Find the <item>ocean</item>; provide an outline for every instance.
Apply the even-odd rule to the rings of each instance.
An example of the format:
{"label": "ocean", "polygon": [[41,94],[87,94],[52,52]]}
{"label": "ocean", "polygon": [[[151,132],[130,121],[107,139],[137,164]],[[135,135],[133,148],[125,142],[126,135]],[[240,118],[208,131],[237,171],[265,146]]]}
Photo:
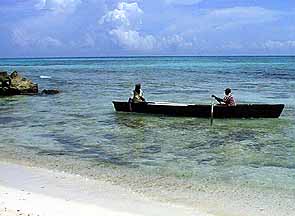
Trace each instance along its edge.
{"label": "ocean", "polygon": [[[44,96],[17,96],[0,98],[0,155],[2,161],[13,161],[51,169],[55,169],[107,180],[160,200],[193,206],[204,201],[200,198],[217,191],[230,198],[233,194],[245,200],[245,190],[253,197],[267,193],[271,197],[279,196],[276,201],[288,206],[287,197],[291,206],[295,199],[295,80],[295,57],[229,57],[116,57],[94,58],[50,58],[0,59],[0,71],[18,71],[24,76],[39,84],[39,89],[61,89],[61,94]],[[172,117],[139,114],[115,113],[111,100],[128,100],[136,83],[141,83],[146,101],[159,101],[210,104],[212,94],[222,97],[225,88],[231,87],[237,103],[282,103],[286,105],[280,119],[216,119],[211,128],[209,119]]]}

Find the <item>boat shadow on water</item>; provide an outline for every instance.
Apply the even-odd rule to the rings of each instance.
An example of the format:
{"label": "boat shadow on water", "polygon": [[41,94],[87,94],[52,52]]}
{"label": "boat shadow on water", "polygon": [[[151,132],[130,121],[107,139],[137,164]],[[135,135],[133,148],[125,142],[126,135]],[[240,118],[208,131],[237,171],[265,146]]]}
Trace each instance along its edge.
{"label": "boat shadow on water", "polygon": [[131,112],[133,113],[125,112],[115,112],[113,116],[114,118],[114,123],[120,126],[125,126],[130,128],[139,129],[139,128],[160,127],[169,125],[171,128],[184,129],[210,129],[214,130],[216,127],[220,129],[225,128],[268,128],[287,127],[292,124],[292,120],[286,117],[285,113],[280,119],[274,118],[218,118],[214,119],[213,129],[210,124],[210,118],[201,118],[177,116],[169,116],[162,114],[151,114],[141,113]]}

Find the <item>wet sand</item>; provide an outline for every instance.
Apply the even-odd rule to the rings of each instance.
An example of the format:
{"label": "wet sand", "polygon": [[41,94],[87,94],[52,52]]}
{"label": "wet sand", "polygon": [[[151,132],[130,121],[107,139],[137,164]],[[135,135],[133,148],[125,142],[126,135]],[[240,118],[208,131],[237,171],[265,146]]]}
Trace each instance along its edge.
{"label": "wet sand", "polygon": [[89,216],[93,215],[114,216],[129,216],[150,215],[154,216],[161,215],[169,215],[174,216],[178,215],[209,216],[209,214],[201,213],[196,210],[180,206],[171,205],[167,203],[156,202],[146,198],[141,195],[110,183],[95,180],[91,180],[81,176],[52,171],[44,169],[28,167],[7,163],[0,163],[0,216],[14,216],[18,215],[33,216],[44,216],[49,215],[62,216],[85,215]]}

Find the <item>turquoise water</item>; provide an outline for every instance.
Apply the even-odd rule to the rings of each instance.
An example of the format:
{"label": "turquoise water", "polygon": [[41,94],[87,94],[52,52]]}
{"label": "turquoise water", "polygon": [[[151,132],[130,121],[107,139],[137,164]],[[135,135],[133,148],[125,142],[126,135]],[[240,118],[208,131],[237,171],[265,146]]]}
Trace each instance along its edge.
{"label": "turquoise water", "polygon": [[[129,170],[148,176],[156,174],[192,182],[204,179],[231,184],[236,183],[246,183],[258,187],[279,190],[283,188],[295,189],[295,93],[295,57],[127,57],[121,58],[79,58],[35,59],[0,59],[0,70],[16,71],[38,83],[40,89],[59,88],[63,93],[51,96],[18,96],[7,98],[0,98],[0,147],[2,154],[2,160],[13,158],[19,160],[30,160],[38,156],[37,166],[42,160],[45,165],[49,156],[65,161],[70,157],[78,164],[87,163],[93,170],[102,168],[111,170]],[[265,119],[215,120],[212,128],[208,119],[184,118],[117,113],[113,109],[111,100],[127,100],[136,82],[141,82],[145,97],[150,101],[165,101],[209,104],[211,101],[210,94],[222,95],[225,87],[231,87],[238,103],[284,103],[286,107],[280,119]],[[39,76],[48,76],[51,78],[43,79]]]}

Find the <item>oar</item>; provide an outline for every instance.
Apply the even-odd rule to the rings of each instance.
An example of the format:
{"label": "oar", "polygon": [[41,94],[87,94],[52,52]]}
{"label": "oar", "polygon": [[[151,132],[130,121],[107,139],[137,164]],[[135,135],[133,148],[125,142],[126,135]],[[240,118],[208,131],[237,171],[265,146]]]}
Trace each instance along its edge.
{"label": "oar", "polygon": [[128,103],[129,108],[129,112],[132,112],[132,100],[133,99],[129,98]]}
{"label": "oar", "polygon": [[213,124],[214,116],[214,97],[211,102],[211,113],[210,122],[210,126],[214,125]]}

